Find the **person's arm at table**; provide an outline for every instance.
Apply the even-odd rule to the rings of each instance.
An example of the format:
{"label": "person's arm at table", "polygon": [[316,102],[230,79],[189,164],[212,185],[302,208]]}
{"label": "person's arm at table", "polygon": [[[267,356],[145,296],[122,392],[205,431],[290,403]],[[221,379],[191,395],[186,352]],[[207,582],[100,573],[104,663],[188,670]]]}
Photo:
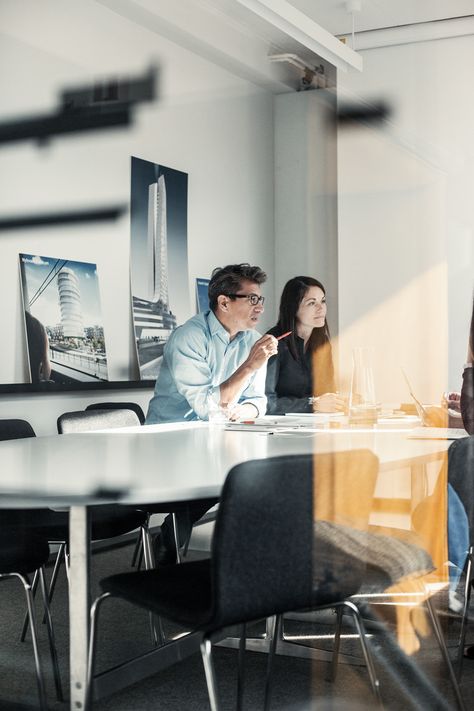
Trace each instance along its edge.
{"label": "person's arm at table", "polygon": [[198,330],[194,331],[184,331],[177,329],[168,343],[164,355],[172,378],[179,394],[184,397],[190,407],[200,419],[208,420],[208,395],[212,388],[212,372],[209,364],[210,360],[209,344]]}
{"label": "person's arm at table", "polygon": [[262,366],[265,366],[269,358],[277,352],[278,343],[275,337],[269,334],[266,334],[256,341],[253,345],[246,359],[227,380],[220,384],[220,404],[224,405],[237,402],[248,385],[250,380]]}
{"label": "person's arm at table", "polygon": [[239,420],[252,419],[266,415],[267,399],[265,395],[265,387],[266,365],[265,363],[252,375],[250,381],[242,392],[237,404],[229,406],[228,418],[233,421]]}

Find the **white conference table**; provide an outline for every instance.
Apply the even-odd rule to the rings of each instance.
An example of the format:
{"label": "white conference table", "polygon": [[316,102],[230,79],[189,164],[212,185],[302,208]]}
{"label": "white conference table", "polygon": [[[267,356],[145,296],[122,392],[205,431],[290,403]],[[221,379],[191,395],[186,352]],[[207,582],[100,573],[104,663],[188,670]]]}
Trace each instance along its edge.
{"label": "white conference table", "polygon": [[163,503],[218,497],[226,475],[232,466],[242,462],[280,455],[333,452],[364,448],[372,450],[380,459],[380,472],[408,467],[415,468],[440,459],[451,442],[444,440],[409,439],[407,430],[327,430],[315,432],[303,430],[275,433],[230,431],[202,422],[196,423],[150,426],[63,436],[51,436],[0,442],[0,507],[70,507],[70,708],[76,711],[84,708],[89,620],[88,580],[90,559],[88,535],[88,511],[90,506],[111,502],[131,504],[147,501]]}

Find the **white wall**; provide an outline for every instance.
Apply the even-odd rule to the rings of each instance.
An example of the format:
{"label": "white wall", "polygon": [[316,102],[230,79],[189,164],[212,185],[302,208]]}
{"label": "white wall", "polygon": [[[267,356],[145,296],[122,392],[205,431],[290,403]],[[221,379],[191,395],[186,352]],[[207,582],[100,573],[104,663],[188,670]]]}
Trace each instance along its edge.
{"label": "white wall", "polygon": [[340,128],[338,149],[339,199],[339,291],[342,369],[349,374],[351,348],[358,345],[373,345],[376,350],[376,373],[380,400],[397,402],[410,400],[398,366],[403,365],[411,376],[415,389],[425,401],[438,401],[443,389],[459,389],[466,348],[474,272],[474,209],[472,173],[474,154],[474,98],[466,79],[468,68],[474,66],[474,42],[471,36],[363,51],[364,69],[363,74],[352,73],[338,76],[339,96],[351,100],[355,95],[370,101],[384,99],[391,108],[391,116],[382,127]]}
{"label": "white wall", "polygon": [[335,91],[318,90],[275,96],[275,276],[276,294],[280,294],[287,280],[297,275],[308,275],[318,278],[326,287],[328,303],[328,320],[333,336],[338,333],[338,253],[337,210],[337,159],[336,96]]}
{"label": "white wall", "polygon": [[[211,63],[91,1],[53,0],[3,0],[0,6],[0,87],[2,98],[0,120],[54,110],[59,89],[85,85],[98,77],[139,75],[153,62],[160,67],[159,101],[139,106],[135,122],[130,129],[60,137],[41,147],[29,142],[0,145],[0,216],[63,210],[129,201],[130,155],[136,156],[189,173],[188,236],[189,275],[181,275],[190,285],[190,316],[194,311],[194,279],[209,275],[212,267],[245,260],[269,270],[269,309],[261,330],[272,325],[275,311],[271,307],[273,292],[273,147],[272,96]],[[0,383],[25,382],[27,373],[17,262],[19,251],[96,262],[101,283],[101,295],[108,347],[111,356],[110,379],[133,379],[133,348],[129,288],[129,216],[114,223],[76,227],[65,226],[0,233],[0,296],[3,306],[0,321],[3,343],[0,352]],[[39,434],[55,432],[56,417],[67,409],[81,409],[87,403],[101,399],[134,400],[146,405],[150,392],[125,390],[108,393],[0,395],[0,417],[27,417]]]}

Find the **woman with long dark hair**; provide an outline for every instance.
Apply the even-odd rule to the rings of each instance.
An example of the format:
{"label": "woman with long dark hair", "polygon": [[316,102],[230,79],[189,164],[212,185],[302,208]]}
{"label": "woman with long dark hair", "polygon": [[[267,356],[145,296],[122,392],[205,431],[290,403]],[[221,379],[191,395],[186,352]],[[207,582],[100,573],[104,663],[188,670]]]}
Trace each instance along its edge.
{"label": "woman with long dark hair", "polygon": [[345,403],[336,393],[330,336],[326,316],[327,311],[325,289],[321,282],[311,277],[297,276],[287,282],[281,296],[278,324],[268,332],[278,338],[288,332],[292,332],[279,341],[278,354],[269,359],[267,366],[266,392],[267,398],[267,414],[283,414],[289,412],[333,412],[343,409]]}

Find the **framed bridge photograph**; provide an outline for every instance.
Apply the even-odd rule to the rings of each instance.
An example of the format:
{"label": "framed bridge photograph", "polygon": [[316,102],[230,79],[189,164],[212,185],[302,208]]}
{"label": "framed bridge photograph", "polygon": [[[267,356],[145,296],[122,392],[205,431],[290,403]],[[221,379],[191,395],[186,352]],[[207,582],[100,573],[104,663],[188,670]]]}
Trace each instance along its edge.
{"label": "framed bridge photograph", "polygon": [[29,367],[31,383],[50,382],[63,384],[108,381],[107,357],[96,264],[40,255],[20,254],[20,271]]}

